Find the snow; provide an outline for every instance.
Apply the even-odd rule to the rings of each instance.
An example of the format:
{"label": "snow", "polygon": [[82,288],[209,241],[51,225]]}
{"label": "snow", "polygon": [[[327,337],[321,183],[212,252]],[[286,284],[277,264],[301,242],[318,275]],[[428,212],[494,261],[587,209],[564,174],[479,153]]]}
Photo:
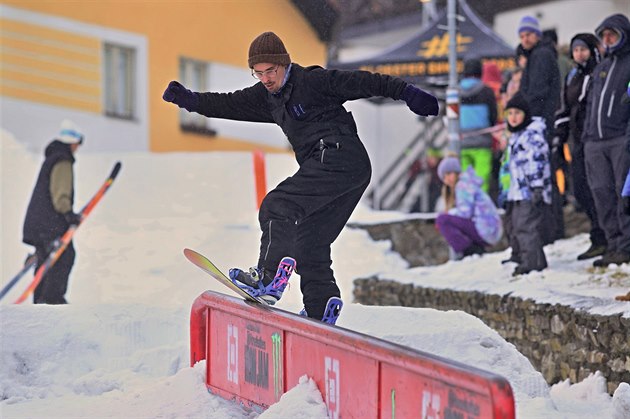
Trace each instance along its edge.
{"label": "snow", "polygon": [[[77,258],[70,281],[67,306],[11,305],[28,281],[25,277],[0,303],[0,417],[5,418],[75,417],[252,418],[326,418],[326,409],[315,383],[307,376],[262,415],[208,393],[204,385],[205,363],[189,366],[188,320],[191,302],[206,289],[230,293],[184,259],[182,249],[187,246],[208,255],[221,267],[247,267],[256,262],[259,241],[251,155],[244,153],[126,153],[122,154],[84,153],[79,150],[76,166],[76,209],[80,208],[100,185],[116,161],[124,163],[117,181],[75,236]],[[550,269],[514,280],[510,276],[513,266],[499,264],[508,252],[473,257],[439,266],[409,269],[407,263],[390,249],[390,242],[375,242],[361,229],[345,229],[333,247],[334,269],[346,304],[337,325],[501,374],[509,380],[514,390],[518,418],[630,418],[630,385],[622,382],[612,397],[607,394],[604,376],[597,372],[576,385],[563,381],[550,387],[522,354],[478,319],[461,311],[441,312],[433,309],[365,306],[352,303],[352,280],[373,275],[427,286],[484,291],[532,298],[541,302],[562,303],[600,314],[621,313],[630,317],[630,303],[614,302],[614,296],[630,290],[630,267],[625,265],[599,272],[588,268],[589,262],[577,262],[574,257],[589,245],[586,234],[546,247]],[[0,151],[1,287],[18,271],[30,247],[21,244],[21,224],[42,157],[28,152],[11,134],[3,131]],[[296,170],[292,156],[267,155],[267,183],[272,186]],[[389,222],[410,217],[395,213],[377,213],[360,206],[351,219],[355,223]],[[302,308],[297,274],[278,307],[296,312]]]}

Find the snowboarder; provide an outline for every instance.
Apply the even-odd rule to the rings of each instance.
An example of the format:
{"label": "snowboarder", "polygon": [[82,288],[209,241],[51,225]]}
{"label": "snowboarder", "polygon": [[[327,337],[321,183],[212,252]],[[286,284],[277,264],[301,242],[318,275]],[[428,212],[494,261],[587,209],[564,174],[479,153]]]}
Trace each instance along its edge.
{"label": "snowboarder", "polygon": [[163,94],[163,99],[189,111],[216,118],[279,124],[292,146],[299,166],[296,173],[281,183],[264,198],[259,213],[259,221],[262,232],[258,264],[247,272],[233,268],[229,274],[236,284],[258,288],[261,295],[271,300],[280,299],[284,287],[273,283],[274,275],[283,256],[296,258],[305,311],[309,317],[322,320],[329,298],[341,296],[331,266],[331,245],[340,233],[370,182],[371,166],[368,155],[358,136],[354,118],[342,107],[345,101],[380,96],[404,101],[413,112],[421,116],[438,115],[438,100],[430,94],[398,78],[362,71],[327,70],[318,66],[303,67],[292,61],[282,41],[274,32],[264,32],[250,44],[248,63],[253,77],[260,81],[254,85],[231,93],[192,92],[176,81],[171,81]]}
{"label": "snowboarder", "polygon": [[[80,215],[73,212],[74,196],[74,180],[73,165],[75,161],[74,155],[83,141],[84,136],[80,128],[69,120],[63,120],[59,135],[45,148],[45,157],[28,206],[23,227],[23,242],[35,247],[38,262],[35,271],[45,262],[54,241],[62,235],[71,225],[80,223]],[[71,241],[65,251],[45,275],[34,292],[34,304],[66,304],[65,294],[67,290],[68,280],[75,258],[75,250]]]}

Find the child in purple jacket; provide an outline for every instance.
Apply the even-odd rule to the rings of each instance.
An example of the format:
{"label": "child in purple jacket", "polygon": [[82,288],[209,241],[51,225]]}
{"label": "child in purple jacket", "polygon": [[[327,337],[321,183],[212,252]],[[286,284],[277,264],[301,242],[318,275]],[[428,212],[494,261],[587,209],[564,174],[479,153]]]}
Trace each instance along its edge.
{"label": "child in purple jacket", "polygon": [[446,212],[439,215],[436,220],[437,227],[455,253],[458,258],[475,254],[482,254],[487,246],[496,244],[500,240],[503,233],[502,223],[496,207],[487,193],[482,190],[483,179],[475,174],[474,169],[470,167],[462,173],[459,159],[455,157],[445,157],[438,166],[438,175],[444,184],[443,190]]}

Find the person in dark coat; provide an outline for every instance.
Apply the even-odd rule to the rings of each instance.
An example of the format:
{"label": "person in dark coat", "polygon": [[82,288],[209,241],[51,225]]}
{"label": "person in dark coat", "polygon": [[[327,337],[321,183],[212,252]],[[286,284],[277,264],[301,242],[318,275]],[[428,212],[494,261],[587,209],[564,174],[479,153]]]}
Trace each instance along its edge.
{"label": "person in dark coat", "polygon": [[[73,212],[74,196],[74,180],[73,165],[75,161],[74,155],[83,141],[83,134],[79,127],[69,120],[63,120],[59,135],[45,147],[45,159],[40,170],[27,210],[23,227],[23,242],[35,247],[37,259],[36,271],[44,263],[50,252],[54,241],[60,238],[70,226],[80,222],[80,216]],[[72,240],[60,257],[44,276],[34,291],[34,304],[66,304],[65,294],[67,290],[68,281],[75,259],[75,249]]]}
{"label": "person in dark coat", "polygon": [[592,87],[593,71],[595,67],[601,60],[599,49],[599,40],[594,34],[586,33],[579,33],[572,38],[571,43],[572,58],[576,65],[572,71],[568,74],[563,91],[563,98],[562,105],[556,116],[555,127],[556,142],[561,147],[568,142],[571,153],[571,172],[574,197],[582,210],[586,213],[591,223],[590,237],[591,243],[590,247],[578,256],[577,260],[583,260],[600,256],[605,252],[607,245],[605,234],[598,221],[596,209],[586,175],[584,145],[581,138],[586,114],[586,103]]}
{"label": "person in dark coat", "polygon": [[593,71],[593,86],[588,98],[585,123],[582,138],[584,145],[587,179],[593,195],[599,223],[605,232],[608,246],[602,258],[593,261],[593,266],[604,266],[630,262],[630,216],[624,213],[621,193],[630,165],[630,156],[626,151],[630,141],[630,102],[626,96],[626,92],[630,79],[630,22],[627,16],[619,13],[606,18],[595,31],[606,49],[604,57]]}
{"label": "person in dark coat", "polygon": [[[532,116],[537,116],[543,119],[546,127],[544,134],[546,140],[551,150],[552,132],[556,112],[560,103],[560,97],[561,83],[556,50],[552,44],[542,40],[542,35],[537,18],[526,16],[521,19],[518,29],[521,44],[527,58],[520,84],[520,92],[527,100]],[[545,236],[543,240],[547,244],[564,237],[563,200],[557,185],[555,174],[558,168],[552,161],[552,202],[551,207],[544,209],[547,213],[544,219],[544,228]]]}
{"label": "person in dark coat", "polygon": [[265,32],[257,37],[250,46],[248,63],[253,75],[260,82],[232,93],[192,92],[176,81],[170,82],[163,95],[163,99],[180,107],[209,117],[278,124],[286,135],[294,151],[299,168],[295,174],[282,182],[264,198],[259,213],[259,221],[262,232],[258,264],[247,273],[235,268],[229,274],[238,286],[254,288],[271,303],[280,298],[284,285],[275,290],[274,275],[282,258],[287,255],[296,259],[305,311],[309,317],[323,321],[329,298],[341,296],[331,266],[331,244],[337,238],[370,182],[371,166],[367,152],[358,137],[354,117],[342,107],[345,101],[380,96],[405,101],[413,112],[421,116],[438,115],[438,103],[435,97],[398,78],[362,71],[327,70],[318,66],[303,67],[291,61],[282,40],[272,32]]}

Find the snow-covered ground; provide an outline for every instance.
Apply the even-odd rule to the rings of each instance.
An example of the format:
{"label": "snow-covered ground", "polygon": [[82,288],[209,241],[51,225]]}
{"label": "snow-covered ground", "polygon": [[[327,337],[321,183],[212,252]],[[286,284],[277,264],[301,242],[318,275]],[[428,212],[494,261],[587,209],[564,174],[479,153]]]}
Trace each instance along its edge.
{"label": "snow-covered ground", "polygon": [[[257,260],[259,232],[256,219],[251,155],[241,153],[91,154],[78,152],[76,167],[76,208],[80,208],[98,187],[116,161],[123,161],[122,171],[109,192],[75,236],[77,258],[70,282],[67,306],[11,305],[30,278],[24,278],[0,304],[0,418],[85,417],[254,418],[256,414],[206,392],[203,363],[189,367],[188,340],[189,309],[193,300],[205,290],[227,291],[185,260],[181,250],[187,246],[210,256],[220,267],[249,266]],[[577,384],[562,382],[549,387],[521,353],[476,318],[463,312],[393,307],[372,307],[352,304],[352,279],[376,274],[419,284],[505,293],[534,298],[542,302],[557,302],[604,314],[621,312],[630,317],[630,303],[615,302],[613,297],[630,290],[630,268],[623,266],[601,273],[588,271],[588,262],[576,262],[574,257],[588,245],[586,235],[559,242],[546,248],[550,269],[512,281],[510,266],[499,265],[508,252],[470,258],[440,266],[408,269],[406,262],[389,250],[389,242],[373,242],[363,230],[345,229],[333,248],[334,267],[346,304],[337,325],[476,366],[505,376],[514,388],[518,418],[630,418],[630,384],[621,384],[613,397],[607,395],[605,379],[597,373]],[[28,153],[10,134],[3,132],[0,147],[1,287],[18,271],[30,247],[21,244],[21,224],[42,157]],[[325,405],[315,384],[306,378],[260,417],[305,418],[326,417]],[[292,173],[296,166],[291,156],[269,154],[267,162],[268,185],[273,185]],[[294,312],[302,308],[297,274],[278,307]],[[376,213],[360,207],[353,216],[354,223],[394,219],[400,215]]]}

